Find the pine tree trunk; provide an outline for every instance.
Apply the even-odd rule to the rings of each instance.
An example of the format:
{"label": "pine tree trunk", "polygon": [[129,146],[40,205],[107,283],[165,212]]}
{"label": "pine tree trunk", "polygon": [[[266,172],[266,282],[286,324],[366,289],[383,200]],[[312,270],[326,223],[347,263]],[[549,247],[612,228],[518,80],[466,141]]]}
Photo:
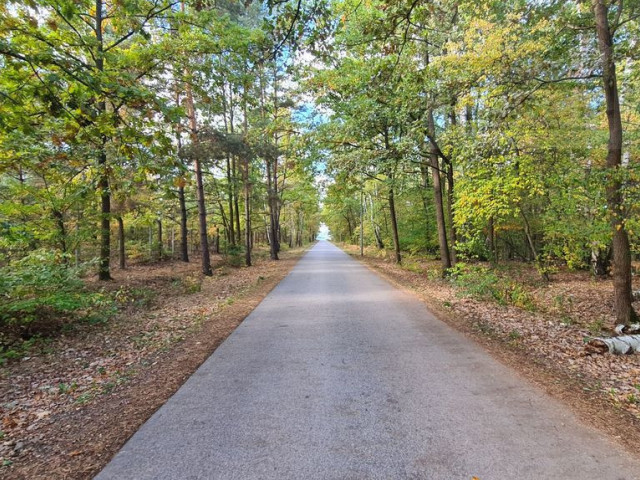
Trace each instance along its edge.
{"label": "pine tree trunk", "polygon": [[[269,232],[270,258],[273,260],[279,260],[278,253],[280,249],[278,237],[279,233],[278,229],[276,213],[277,205],[276,206],[277,198],[277,193],[275,192],[274,179],[271,175],[270,162],[267,162],[268,187],[269,195],[268,203],[269,209]],[[277,183],[277,176],[275,180]]]}
{"label": "pine tree trunk", "polygon": [[188,219],[187,214],[185,194],[185,190],[184,186],[180,186],[179,189],[180,218],[180,229],[181,239],[180,246],[181,256],[181,260],[185,262],[189,262],[188,243]]}
{"label": "pine tree trunk", "polygon": [[230,219],[228,227],[228,240],[230,245],[235,246],[236,244],[236,240],[234,222],[235,215],[234,214],[233,186],[232,183],[231,160],[228,153],[226,157],[227,177],[227,189],[228,197],[229,219]]}
{"label": "pine tree trunk", "polygon": [[[203,274],[207,276],[211,276],[212,272],[207,231],[207,216],[204,189],[202,168],[200,160],[196,158],[194,161],[195,170],[198,213],[200,237],[201,263],[201,269]],[[195,113],[195,109],[190,85],[187,84],[186,89],[187,111],[190,123],[192,143],[197,144],[197,123]]]}
{"label": "pine tree trunk", "polygon": [[237,162],[235,156],[232,159],[232,168],[233,176],[232,174],[233,186],[234,209],[235,217],[235,221],[236,243],[242,245],[242,235],[240,219],[239,198],[238,186],[237,177]]}
{"label": "pine tree trunk", "polygon": [[[253,246],[252,237],[250,194],[251,190],[250,181],[250,160],[248,155],[245,155],[243,159],[243,172],[244,206],[245,228],[245,265],[251,267],[252,263],[251,251]],[[246,137],[248,132],[247,85],[245,82],[243,97],[243,132],[246,139]]]}
{"label": "pine tree trunk", "polygon": [[[110,233],[111,203],[109,179],[107,168],[107,160],[106,147],[108,139],[106,135],[102,135],[99,150],[98,164],[99,170],[98,186],[101,198],[101,242],[99,262],[99,279],[104,281],[111,280],[110,269]],[[102,0],[96,0],[95,7],[95,27],[97,48],[97,52],[95,61],[96,69],[100,72],[104,72],[104,66],[103,37],[102,33],[103,27],[103,5]],[[98,115],[106,113],[106,101],[102,99],[97,102]]]}

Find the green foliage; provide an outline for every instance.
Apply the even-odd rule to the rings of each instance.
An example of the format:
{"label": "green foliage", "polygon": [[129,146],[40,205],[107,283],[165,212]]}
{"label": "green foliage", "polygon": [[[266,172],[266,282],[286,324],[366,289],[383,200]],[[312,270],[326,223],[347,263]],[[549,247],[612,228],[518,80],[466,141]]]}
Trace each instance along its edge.
{"label": "green foliage", "polygon": [[0,354],[6,359],[19,357],[22,351],[29,348],[41,338],[55,334],[66,325],[78,320],[83,320],[91,323],[104,322],[116,310],[112,299],[108,294],[87,291],[77,269],[66,264],[67,258],[58,253],[45,250],[35,250],[24,257],[0,269],[0,333]]}
{"label": "green foliage", "polygon": [[236,245],[232,245],[227,247],[226,256],[225,260],[228,265],[234,267],[239,267],[243,265],[244,261],[244,248],[240,246]]}
{"label": "green foliage", "polygon": [[449,272],[449,277],[454,284],[460,289],[461,294],[467,296],[481,300],[486,300],[493,301],[501,305],[510,305],[530,311],[535,310],[535,304],[532,296],[520,282],[498,276],[494,270],[482,265],[467,264],[459,261]]}

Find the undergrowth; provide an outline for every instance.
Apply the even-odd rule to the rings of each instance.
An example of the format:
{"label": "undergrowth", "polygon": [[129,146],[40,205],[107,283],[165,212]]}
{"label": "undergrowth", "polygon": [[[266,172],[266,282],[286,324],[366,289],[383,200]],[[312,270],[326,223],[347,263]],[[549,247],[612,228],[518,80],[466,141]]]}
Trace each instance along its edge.
{"label": "undergrowth", "polygon": [[27,352],[36,347],[45,347],[48,339],[71,330],[79,323],[97,324],[106,322],[117,312],[122,303],[122,292],[109,293],[102,291],[89,291],[80,277],[90,265],[84,265],[80,267],[71,266],[67,258],[62,254],[45,250],[36,250],[23,258],[0,268],[0,366],[10,360],[20,358]]}
{"label": "undergrowth", "polygon": [[522,284],[511,279],[498,276],[496,273],[486,266],[478,265],[472,265],[462,262],[458,262],[455,267],[449,269],[449,278],[459,289],[461,294],[467,296],[481,300],[488,300],[493,301],[501,305],[511,305],[525,310],[532,311],[536,309],[533,297]]}

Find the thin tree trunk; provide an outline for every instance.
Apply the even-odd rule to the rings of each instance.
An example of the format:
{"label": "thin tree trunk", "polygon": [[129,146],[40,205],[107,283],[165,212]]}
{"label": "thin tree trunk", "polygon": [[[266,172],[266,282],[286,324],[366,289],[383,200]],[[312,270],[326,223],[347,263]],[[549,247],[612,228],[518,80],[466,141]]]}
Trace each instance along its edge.
{"label": "thin tree trunk", "polygon": [[[249,156],[245,154],[243,159],[243,172],[244,206],[245,228],[245,266],[252,266],[252,261],[251,252],[253,243],[252,242],[251,211],[250,199],[251,195],[250,176],[250,160]],[[245,83],[243,94],[243,132],[245,139],[248,133],[247,100],[247,84]]]}
{"label": "thin tree trunk", "polygon": [[[454,220],[455,218],[454,205],[455,199],[454,192],[454,175],[452,159],[450,157],[446,164],[447,194],[447,200],[446,205],[449,224],[449,240],[451,263],[455,265],[457,258],[456,248],[457,240],[457,233]],[[456,100],[455,98],[452,102],[450,114],[450,122],[453,127],[457,126],[457,118],[455,110]]]}
{"label": "thin tree trunk", "polygon": [[534,243],[529,222],[526,216],[521,209],[521,215],[523,218],[525,225],[525,235],[532,259],[534,262],[538,262],[538,257],[537,250]]}
{"label": "thin tree trunk", "polygon": [[119,268],[122,270],[126,269],[125,232],[123,219],[121,215],[117,215],[118,229],[118,235],[119,257]]}
{"label": "thin tree trunk", "polygon": [[66,265],[67,261],[66,255],[67,251],[67,238],[66,227],[64,221],[64,216],[62,212],[56,208],[53,208],[52,213],[53,218],[54,217],[55,221],[58,231],[58,244],[60,249],[63,254],[63,261]]}
{"label": "thin tree trunk", "polygon": [[149,257],[150,261],[153,257],[153,229],[151,225],[149,225],[148,228],[148,239]]}
{"label": "thin tree trunk", "polygon": [[374,234],[377,248],[381,250],[384,249],[384,243],[381,237],[380,226],[375,222],[374,213],[374,208],[373,195],[369,195],[370,211],[370,220]]}
{"label": "thin tree trunk", "polygon": [[[184,262],[189,262],[189,245],[188,241],[189,237],[188,232],[188,217],[186,205],[185,186],[186,180],[182,178],[179,179],[178,194],[180,213],[180,236],[181,234],[180,246],[181,260]],[[178,122],[177,144],[179,151],[182,147],[181,134],[182,130],[182,126],[181,122]],[[180,107],[180,95],[178,91],[176,91],[176,104]]]}
{"label": "thin tree trunk", "polygon": [[[443,274],[446,274],[446,270],[452,267],[447,240],[445,220],[443,204],[440,172],[439,159],[436,146],[430,141],[430,152],[429,156],[432,173],[434,196],[434,201],[440,251],[441,261],[443,269]],[[430,138],[435,138],[435,124],[432,110],[428,110],[428,122],[427,126]]]}
{"label": "thin tree trunk", "polygon": [[[389,182],[388,200],[392,227],[392,236],[394,247],[395,259],[396,263],[401,263],[401,253],[396,212],[395,203],[395,195],[394,189],[395,173],[397,166],[397,161],[393,168],[388,174]],[[385,148],[389,153],[391,150],[388,127],[384,133]]]}
{"label": "thin tree trunk", "polygon": [[158,237],[157,242],[157,256],[160,261],[164,260],[163,259],[163,234],[162,221],[160,218],[156,219],[157,231],[157,235]]}
{"label": "thin tree trunk", "polygon": [[83,211],[79,208],[77,213],[76,220],[76,227],[75,229],[77,238],[76,242],[75,255],[75,267],[79,267],[81,260],[81,244],[79,239],[80,235],[80,228],[81,222],[83,218]]}
{"label": "thin tree trunk", "polygon": [[394,190],[393,186],[390,186],[389,191],[388,198],[390,210],[391,223],[392,227],[392,235],[394,244],[395,260],[396,263],[400,263],[401,261],[400,245],[395,205]]}
{"label": "thin tree trunk", "polygon": [[[211,276],[212,272],[207,231],[207,216],[204,189],[201,161],[197,157],[194,161],[197,192],[197,199],[199,222],[200,239],[201,261],[201,269],[203,274],[207,276]],[[194,145],[198,143],[197,134],[197,123],[192,92],[189,83],[186,86],[186,94],[187,112],[190,123],[192,141]]]}
{"label": "thin tree trunk", "polygon": [[360,194],[360,257],[364,256],[364,199],[363,188],[361,185]]}
{"label": "thin tree trunk", "polygon": [[429,233],[431,225],[430,224],[430,214],[428,197],[429,177],[429,173],[430,167],[425,163],[421,161],[420,170],[422,182],[421,187],[421,197],[424,211],[425,231],[427,238],[428,238]]}
{"label": "thin tree trunk", "polygon": [[[111,280],[110,269],[110,234],[111,202],[109,181],[109,177],[107,169],[107,161],[106,146],[108,141],[107,136],[103,134],[101,139],[98,156],[99,177],[98,183],[101,199],[101,241],[99,263],[99,279],[104,281]],[[96,0],[95,7],[95,28],[97,49],[95,62],[96,68],[99,72],[104,72],[104,67],[103,34],[102,36],[103,24],[103,5],[102,0]],[[106,113],[106,101],[102,99],[97,102],[98,115]]]}
{"label": "thin tree trunk", "polygon": [[[593,6],[596,23],[599,50],[601,57],[603,84],[606,102],[606,110],[609,132],[608,151],[606,161],[608,176],[606,188],[607,203],[613,237],[613,260],[614,300],[615,320],[616,324],[627,324],[637,320],[637,316],[632,306],[631,254],[628,235],[625,225],[626,212],[623,201],[622,184],[619,173],[622,163],[622,150],[623,134],[613,48],[613,40],[608,18],[608,5],[601,0],[593,0]],[[617,7],[622,9],[622,1]]]}
{"label": "thin tree trunk", "polygon": [[232,157],[232,168],[233,176],[232,174],[233,186],[234,212],[235,216],[235,221],[236,243],[241,245],[242,241],[242,234],[240,220],[239,197],[238,193],[237,170],[237,162],[235,157]]}
{"label": "thin tree trunk", "polygon": [[489,247],[492,261],[497,262],[497,255],[495,237],[495,231],[494,220],[493,216],[489,218],[488,227],[488,233]]}
{"label": "thin tree trunk", "polygon": [[185,194],[185,190],[184,186],[180,186],[178,191],[179,195],[180,213],[180,229],[181,239],[180,246],[181,256],[181,260],[185,262],[189,262],[188,243],[188,219],[187,214]]}
{"label": "thin tree trunk", "polygon": [[235,246],[236,244],[234,221],[235,216],[234,211],[233,189],[232,180],[231,162],[230,155],[226,154],[227,180],[228,205],[229,211],[229,219],[230,219],[228,227],[228,240],[230,245]]}

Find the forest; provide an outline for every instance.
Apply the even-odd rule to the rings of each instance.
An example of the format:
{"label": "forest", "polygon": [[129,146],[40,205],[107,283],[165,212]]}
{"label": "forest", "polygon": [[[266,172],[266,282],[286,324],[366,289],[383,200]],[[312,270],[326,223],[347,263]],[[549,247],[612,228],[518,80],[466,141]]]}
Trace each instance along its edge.
{"label": "forest", "polygon": [[336,240],[369,245],[392,249],[395,261],[401,263],[403,255],[439,257],[444,275],[464,272],[469,261],[513,261],[531,263],[546,282],[560,269],[591,270],[597,279],[613,275],[615,319],[621,325],[638,319],[633,308],[632,262],[639,245],[638,92],[639,67],[638,2],[593,2],[544,1],[540,2],[374,2],[346,1],[334,6],[337,24],[331,49],[339,54],[326,53],[323,65],[315,68],[308,79],[319,109],[326,111],[328,120],[317,129],[318,143],[329,152],[327,164],[330,179],[323,202],[323,217]]}
{"label": "forest", "polygon": [[[588,355],[640,349],[640,342],[619,344],[609,335],[638,330],[638,260],[640,253],[640,0],[508,0],[504,1],[422,0],[0,0],[0,379],[0,465],[31,479],[43,472],[90,478],[152,412],[159,407],[290,270],[304,250],[327,229],[333,242],[398,283],[413,288],[438,315],[464,319],[473,335],[501,340],[501,350],[518,352],[518,363],[546,362],[561,370],[558,378],[590,379],[578,393],[598,392],[640,419],[640,390],[634,358]],[[92,439],[94,451],[78,451],[78,437]],[[126,429],[106,420],[122,415]]]}
{"label": "forest", "polygon": [[[98,291],[87,292],[81,279],[97,274],[101,281],[111,280],[114,269],[125,270],[131,264],[174,258],[200,263],[203,276],[212,275],[211,254],[224,254],[232,264],[251,266],[253,245],[269,244],[270,258],[277,260],[282,242],[293,248],[313,240],[318,227],[318,194],[315,186],[313,153],[301,118],[298,86],[292,80],[300,40],[309,35],[304,26],[314,15],[313,9],[302,11],[301,5],[192,1],[44,1],[22,2],[3,1],[0,10],[0,324],[7,335],[19,331],[26,337],[39,332],[36,325],[54,317],[87,317],[103,311],[114,300]],[[2,342],[9,349],[10,338]]]}
{"label": "forest", "polygon": [[445,275],[463,269],[467,260],[531,262],[545,280],[559,268],[590,269],[596,277],[614,276],[616,322],[633,323],[632,259],[638,252],[638,80],[638,2],[526,2],[403,1],[269,2],[125,0],[2,2],[0,28],[0,317],[4,328],[24,326],[42,316],[86,313],[110,300],[103,295],[84,292],[81,278],[95,274],[104,282],[131,263],[169,258],[200,262],[203,275],[211,275],[210,252],[220,252],[249,267],[254,244],[268,245],[271,259],[277,259],[281,244],[298,245],[313,240],[322,220],[337,241],[392,248],[398,264],[404,255],[438,257]]}

